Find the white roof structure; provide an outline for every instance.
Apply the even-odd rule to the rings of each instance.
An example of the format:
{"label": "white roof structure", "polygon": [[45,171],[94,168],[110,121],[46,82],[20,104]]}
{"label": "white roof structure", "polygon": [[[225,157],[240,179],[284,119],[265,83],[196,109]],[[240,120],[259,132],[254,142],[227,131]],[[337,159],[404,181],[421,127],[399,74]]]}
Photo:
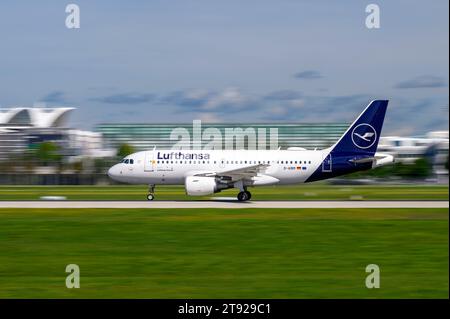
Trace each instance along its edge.
{"label": "white roof structure", "polygon": [[0,126],[27,126],[41,128],[64,127],[67,122],[69,113],[76,108],[67,107],[47,108],[38,108],[14,107],[16,108],[0,109]]}

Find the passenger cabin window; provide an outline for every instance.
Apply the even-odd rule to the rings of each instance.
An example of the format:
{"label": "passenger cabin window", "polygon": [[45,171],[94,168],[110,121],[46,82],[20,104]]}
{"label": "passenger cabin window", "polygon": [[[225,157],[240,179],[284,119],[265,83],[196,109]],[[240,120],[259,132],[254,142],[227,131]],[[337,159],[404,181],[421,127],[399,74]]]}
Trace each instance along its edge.
{"label": "passenger cabin window", "polygon": [[130,159],[129,162],[130,164],[134,164],[134,160],[132,159]]}

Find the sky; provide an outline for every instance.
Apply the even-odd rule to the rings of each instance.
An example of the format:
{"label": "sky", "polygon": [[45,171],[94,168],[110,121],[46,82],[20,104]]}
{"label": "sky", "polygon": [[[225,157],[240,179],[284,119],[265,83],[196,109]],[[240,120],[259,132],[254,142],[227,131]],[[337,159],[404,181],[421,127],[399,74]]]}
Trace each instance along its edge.
{"label": "sky", "polygon": [[[372,99],[390,99],[383,135],[420,135],[432,130],[448,130],[449,68],[449,2],[445,0],[425,1],[353,1],[247,0],[119,1],[115,0],[29,1],[18,0],[0,2],[0,107],[29,106],[76,106],[70,121],[72,127],[91,129],[101,123],[185,123],[197,119],[207,122],[352,122]],[[71,2],[80,7],[80,29],[68,29],[65,24],[67,14],[64,9]],[[366,28],[366,5],[376,3],[380,9],[380,29]]]}

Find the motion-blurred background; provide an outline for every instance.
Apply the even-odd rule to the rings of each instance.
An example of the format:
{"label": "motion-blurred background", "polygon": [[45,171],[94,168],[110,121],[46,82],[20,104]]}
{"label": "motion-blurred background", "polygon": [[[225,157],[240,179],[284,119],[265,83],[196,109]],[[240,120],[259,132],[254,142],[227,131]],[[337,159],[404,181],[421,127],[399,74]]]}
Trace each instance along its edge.
{"label": "motion-blurred background", "polygon": [[[448,298],[449,268],[448,153],[449,109],[449,0],[396,0],[345,1],[271,0],[171,0],[105,0],[35,1],[17,0],[0,2],[0,298],[252,298]],[[255,188],[252,198],[260,207],[235,203],[236,189],[224,190],[219,197],[188,197],[183,186],[156,186],[157,202],[133,202],[147,200],[148,185],[112,185],[105,171],[128,153],[146,149],[179,147],[180,131],[194,138],[193,120],[201,120],[201,133],[219,131],[225,146],[227,129],[240,129],[257,138],[257,143],[232,143],[233,148],[324,148],[334,143],[365,106],[373,99],[390,100],[378,150],[395,156],[395,164],[325,182]],[[65,268],[72,263],[81,266],[81,289],[67,289]],[[366,289],[366,265],[379,265],[381,272],[381,289]],[[79,6],[80,28],[67,28],[67,4]],[[380,28],[367,28],[368,4],[379,6]],[[288,205],[312,205],[317,208],[274,208],[289,200]],[[332,208],[332,200],[342,201],[351,208]],[[158,208],[154,204],[171,207],[173,201],[187,208]],[[224,204],[226,209],[206,208]]]}
{"label": "motion-blurred background", "polygon": [[[105,123],[96,125],[93,131],[83,130],[71,126],[70,115],[76,108],[64,107],[47,108],[43,107],[16,107],[0,109],[0,184],[103,184],[112,182],[106,176],[107,169],[121,158],[133,152],[151,149],[170,149],[174,147],[193,147],[190,142],[180,146],[179,136],[172,134],[181,128],[192,135],[193,123],[175,124],[133,123]],[[369,182],[411,182],[448,183],[449,143],[448,131],[431,131],[419,136],[383,136],[380,141],[378,150],[395,156],[395,165],[352,175],[343,180],[371,183]],[[215,123],[202,125],[202,129],[216,128],[221,131],[225,145],[230,139],[234,149],[251,148],[247,142],[248,138],[242,132],[259,134],[256,149],[299,147],[310,149],[327,147],[333,144],[347,128],[350,123],[291,123],[287,124],[259,123]],[[242,133],[226,137],[226,129]],[[202,147],[206,146],[210,140],[202,140]]]}
{"label": "motion-blurred background", "polygon": [[203,130],[215,126],[224,135],[225,128],[266,129],[266,145],[257,149],[269,147],[269,130],[276,129],[279,147],[323,148],[331,145],[372,99],[390,99],[379,150],[395,155],[396,165],[348,178],[382,181],[448,183],[448,1],[376,1],[380,15],[380,28],[367,28],[367,3],[359,1],[334,2],[286,1],[194,1],[126,1],[73,1],[79,8],[80,28],[67,28],[67,3],[45,0],[40,2],[19,1],[0,3],[0,184],[93,184],[110,183],[105,174],[108,167],[130,152],[154,148],[170,148],[178,141],[169,139],[174,129],[181,127],[192,133],[193,120],[201,120]]}

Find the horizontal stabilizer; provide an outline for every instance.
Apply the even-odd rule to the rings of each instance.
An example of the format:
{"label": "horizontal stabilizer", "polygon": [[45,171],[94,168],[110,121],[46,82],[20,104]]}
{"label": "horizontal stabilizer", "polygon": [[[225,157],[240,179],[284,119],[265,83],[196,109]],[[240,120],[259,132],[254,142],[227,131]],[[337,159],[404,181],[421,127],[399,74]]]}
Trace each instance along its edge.
{"label": "horizontal stabilizer", "polygon": [[376,158],[374,157],[367,157],[365,158],[354,159],[348,160],[352,163],[359,164],[363,163],[367,163],[371,162],[376,161]]}
{"label": "horizontal stabilizer", "polygon": [[392,163],[394,162],[394,158],[392,155],[388,154],[376,153],[375,156],[368,157],[356,158],[349,160],[349,162],[356,164],[370,163],[371,162],[375,164],[377,166],[385,165],[386,164]]}

